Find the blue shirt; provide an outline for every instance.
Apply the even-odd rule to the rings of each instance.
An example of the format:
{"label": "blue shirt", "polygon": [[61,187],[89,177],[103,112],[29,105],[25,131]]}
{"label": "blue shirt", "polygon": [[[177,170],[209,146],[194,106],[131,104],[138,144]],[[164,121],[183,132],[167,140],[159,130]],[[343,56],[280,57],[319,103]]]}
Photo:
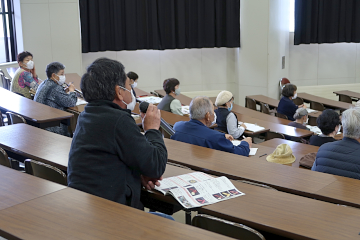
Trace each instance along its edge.
{"label": "blue shirt", "polygon": [[188,122],[184,121],[178,122],[174,125],[175,134],[171,138],[171,139],[187,143],[209,148],[218,150],[232,153],[244,156],[249,156],[250,149],[248,142],[242,141],[240,145],[234,146],[231,141],[225,138],[225,134],[208,128],[204,124],[197,120],[192,119]]}
{"label": "blue shirt", "polygon": [[293,117],[295,113],[298,108],[298,107],[293,101],[286,97],[282,97],[279,103],[277,110],[278,113],[286,115],[288,118],[288,120],[295,121],[294,117]]}

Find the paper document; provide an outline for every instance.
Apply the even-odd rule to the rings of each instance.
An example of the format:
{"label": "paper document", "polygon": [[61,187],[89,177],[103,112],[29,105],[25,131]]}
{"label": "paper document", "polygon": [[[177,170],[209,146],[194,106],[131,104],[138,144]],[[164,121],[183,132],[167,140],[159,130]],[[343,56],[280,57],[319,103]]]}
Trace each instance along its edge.
{"label": "paper document", "polygon": [[246,127],[246,130],[253,131],[251,132],[256,132],[264,130],[266,128],[256,125],[257,124],[248,123],[244,123]]}
{"label": "paper document", "polygon": [[76,106],[81,105],[89,103],[88,102],[80,98],[78,98],[76,104]]}
{"label": "paper document", "polygon": [[184,115],[189,114],[189,106],[182,106],[182,110],[181,110]]}
{"label": "paper document", "polygon": [[162,98],[153,96],[149,96],[145,97],[139,97],[136,99],[142,102],[144,101],[152,104],[157,104],[161,102]]}
{"label": "paper document", "polygon": [[250,151],[249,156],[253,156],[256,155],[258,148],[250,148]]}
{"label": "paper document", "polygon": [[319,112],[317,110],[309,109],[308,108],[306,109],[308,113]]}
{"label": "paper document", "polygon": [[160,185],[158,188],[156,185],[155,189],[165,194],[169,194],[173,196],[182,206],[186,208],[190,208],[199,207],[215,203],[229,199],[241,196],[245,194],[236,189],[229,179],[223,176],[223,177],[214,178],[204,173],[200,172],[194,172],[192,173],[186,174],[174,177],[166,178],[160,181]]}

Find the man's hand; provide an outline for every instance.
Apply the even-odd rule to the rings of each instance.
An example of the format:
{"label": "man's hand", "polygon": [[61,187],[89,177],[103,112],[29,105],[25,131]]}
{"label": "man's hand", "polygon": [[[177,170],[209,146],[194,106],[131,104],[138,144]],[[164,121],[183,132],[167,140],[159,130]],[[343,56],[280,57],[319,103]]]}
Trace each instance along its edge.
{"label": "man's hand", "polygon": [[161,115],[160,111],[155,105],[151,104],[149,104],[146,114],[142,113],[140,113],[140,115],[142,119],[142,123],[144,131],[146,131],[150,129],[154,129],[159,130],[160,126],[160,121]]}
{"label": "man's hand", "polygon": [[241,127],[244,127],[242,128],[246,129],[246,125],[243,123],[242,122]]}
{"label": "man's hand", "polygon": [[143,175],[141,175],[141,180],[142,184],[147,190],[151,190],[155,188],[155,184],[156,186],[160,186],[160,184],[159,180],[162,180],[163,179],[162,175],[160,178],[150,178]]}
{"label": "man's hand", "polygon": [[231,141],[235,140],[234,139],[233,136],[229,134],[225,134],[225,138]]}
{"label": "man's hand", "polygon": [[252,146],[252,138],[250,137],[248,137],[243,140],[241,141],[244,141],[248,143],[249,144],[249,148],[253,147]]}

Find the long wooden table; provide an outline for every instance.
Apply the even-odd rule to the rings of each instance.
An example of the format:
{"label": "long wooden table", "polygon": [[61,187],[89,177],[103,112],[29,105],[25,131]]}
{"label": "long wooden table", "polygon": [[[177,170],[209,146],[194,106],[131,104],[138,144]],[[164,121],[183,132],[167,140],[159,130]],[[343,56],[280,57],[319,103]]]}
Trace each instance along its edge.
{"label": "long wooden table", "polygon": [[[192,100],[193,99],[182,94],[180,94],[175,97],[175,98],[179,100],[180,101],[182,105],[190,105],[190,104]],[[155,90],[155,92],[159,94],[160,97],[164,97],[166,94],[167,93],[163,90],[161,89],[159,90]]]}
{"label": "long wooden table", "polygon": [[340,90],[342,91],[337,91],[333,92],[334,94],[339,95],[339,99],[340,97],[340,95],[344,95],[350,97],[353,101],[357,101],[360,100],[360,93],[347,90]]}
{"label": "long wooden table", "polygon": [[54,108],[34,101],[9,91],[3,88],[0,88],[0,110],[3,112],[12,112],[18,114],[22,116],[26,119],[27,123],[36,127],[45,128],[54,126],[58,126],[63,121],[65,124],[74,114]]}
{"label": "long wooden table", "polygon": [[325,106],[323,107],[335,109],[346,110],[355,105],[343,102],[333,100],[317,96],[306,93],[298,93],[298,97],[302,98],[305,102],[318,102],[323,104]]}
{"label": "long wooden table", "polygon": [[[231,221],[243,224],[258,230],[267,232],[294,239],[357,239],[359,233],[358,226],[360,222],[360,209],[353,209],[329,203],[285,193],[235,181],[232,181],[236,188],[245,193],[245,195],[218,203],[202,207],[197,209],[198,212],[207,214]],[[165,173],[164,177],[170,177],[192,172],[191,171],[168,166]]]}
{"label": "long wooden table", "polygon": [[83,192],[7,168],[0,165],[0,236],[10,239],[144,239],[228,239],[226,237],[150,214]]}

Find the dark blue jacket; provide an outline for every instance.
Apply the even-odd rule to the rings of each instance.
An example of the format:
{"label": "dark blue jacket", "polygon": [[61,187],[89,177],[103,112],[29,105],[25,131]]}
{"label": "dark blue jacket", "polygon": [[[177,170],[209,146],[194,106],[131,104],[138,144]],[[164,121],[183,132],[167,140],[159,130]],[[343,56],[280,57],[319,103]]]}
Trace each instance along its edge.
{"label": "dark blue jacket", "polygon": [[277,110],[277,112],[285,115],[289,118],[287,119],[290,120],[295,121],[294,117],[293,117],[295,113],[298,108],[298,107],[293,101],[286,97],[282,97],[279,103]]}
{"label": "dark blue jacket", "polygon": [[175,134],[171,138],[171,139],[187,143],[209,148],[241,155],[248,156],[250,151],[249,144],[243,140],[239,146],[234,146],[231,141],[225,138],[225,134],[208,128],[204,124],[197,120],[192,120],[185,122],[186,121],[177,122],[174,126]]}
{"label": "dark blue jacket", "polygon": [[351,178],[360,179],[360,144],[357,140],[345,137],[342,140],[323,144],[319,149],[317,153],[316,159],[311,170],[343,176]]}
{"label": "dark blue jacket", "polygon": [[218,126],[214,129],[219,130],[228,133],[227,126],[226,118],[230,112],[227,108],[219,108],[214,110],[215,114],[216,112],[217,121],[216,119],[216,123]]}

